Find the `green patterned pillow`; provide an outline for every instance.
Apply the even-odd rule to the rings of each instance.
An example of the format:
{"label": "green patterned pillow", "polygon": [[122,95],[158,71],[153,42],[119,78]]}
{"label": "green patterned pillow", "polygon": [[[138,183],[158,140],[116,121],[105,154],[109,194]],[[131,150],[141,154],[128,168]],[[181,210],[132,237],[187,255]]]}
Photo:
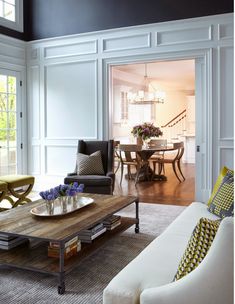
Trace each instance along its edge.
{"label": "green patterned pillow", "polygon": [[219,226],[221,220],[212,220],[205,218],[201,218],[194,229],[194,230],[189,241],[186,249],[180,262],[178,268],[176,275],[175,273],[174,281],[176,281],[188,274],[192,271],[199,265],[206,255],[213,241]]}
{"label": "green patterned pillow", "polygon": [[223,180],[223,179],[228,171],[232,172],[233,174],[233,171],[229,169],[225,166],[221,169],[221,170],[219,175],[214,186],[210,197],[207,203],[208,207],[210,205],[212,200],[214,196],[217,192]]}
{"label": "green patterned pillow", "polygon": [[233,216],[234,212],[234,176],[233,171],[229,170],[228,170],[221,183],[210,204],[207,209],[212,213],[222,218],[229,216]]}

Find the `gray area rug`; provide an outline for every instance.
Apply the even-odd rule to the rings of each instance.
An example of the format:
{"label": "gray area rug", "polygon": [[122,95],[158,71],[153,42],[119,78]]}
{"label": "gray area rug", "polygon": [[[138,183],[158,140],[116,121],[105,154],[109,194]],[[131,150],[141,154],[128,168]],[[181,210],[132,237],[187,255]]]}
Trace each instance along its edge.
{"label": "gray area rug", "polygon": [[[71,272],[65,278],[66,292],[62,295],[58,295],[57,290],[57,277],[28,271],[10,269],[4,267],[0,268],[0,303],[20,303],[25,304],[40,303],[68,303],[95,304],[102,303],[102,292],[112,278],[133,259],[156,237],[163,232],[168,225],[183,211],[185,207],[175,206],[140,203],[140,234],[134,234],[134,226],[110,240],[106,244],[84,260]],[[134,204],[122,210],[122,214],[128,216],[133,216],[135,213]]]}

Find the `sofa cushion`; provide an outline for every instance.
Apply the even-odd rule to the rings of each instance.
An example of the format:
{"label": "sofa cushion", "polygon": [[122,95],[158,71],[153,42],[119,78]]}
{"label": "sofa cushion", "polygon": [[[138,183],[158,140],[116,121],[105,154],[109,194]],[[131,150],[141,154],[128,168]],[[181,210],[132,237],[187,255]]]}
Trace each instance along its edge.
{"label": "sofa cushion", "polygon": [[228,171],[232,172],[233,174],[233,171],[229,169],[225,166],[221,169],[221,170],[219,175],[213,188],[212,193],[207,203],[207,204],[209,207],[211,203],[213,199],[213,198],[217,192],[223,180],[223,179],[226,175]]}
{"label": "sofa cushion", "polygon": [[102,175],[106,174],[104,172],[102,160],[101,151],[97,151],[89,155],[84,154],[80,153],[77,153],[77,174],[80,175]]}
{"label": "sofa cushion", "polygon": [[221,218],[223,218],[227,216],[233,216],[234,210],[234,176],[232,171],[228,170],[221,183],[210,204],[207,209],[212,213],[213,213],[217,215]]}
{"label": "sofa cushion", "polygon": [[201,218],[197,224],[188,243],[187,247],[180,262],[175,276],[174,281],[178,280],[189,273],[197,267],[202,261],[206,255],[213,241],[219,226],[221,220],[212,220],[205,218]]}
{"label": "sofa cushion", "polygon": [[73,175],[65,178],[65,182],[69,184],[74,182],[78,182],[80,184],[84,184],[86,188],[86,186],[107,186],[112,185],[112,180],[110,177],[103,175],[105,176],[95,175]]}

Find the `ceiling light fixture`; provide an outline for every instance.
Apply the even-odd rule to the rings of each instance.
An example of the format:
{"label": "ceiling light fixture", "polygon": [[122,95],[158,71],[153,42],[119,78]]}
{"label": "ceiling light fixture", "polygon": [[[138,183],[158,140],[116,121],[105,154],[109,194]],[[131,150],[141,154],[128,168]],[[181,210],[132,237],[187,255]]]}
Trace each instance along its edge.
{"label": "ceiling light fixture", "polygon": [[136,92],[131,92],[133,91],[128,92],[127,97],[129,103],[134,104],[160,103],[164,103],[166,95],[167,94],[163,91],[156,90],[149,80],[147,74],[147,65],[145,62],[145,71],[143,83],[142,85],[143,89]]}

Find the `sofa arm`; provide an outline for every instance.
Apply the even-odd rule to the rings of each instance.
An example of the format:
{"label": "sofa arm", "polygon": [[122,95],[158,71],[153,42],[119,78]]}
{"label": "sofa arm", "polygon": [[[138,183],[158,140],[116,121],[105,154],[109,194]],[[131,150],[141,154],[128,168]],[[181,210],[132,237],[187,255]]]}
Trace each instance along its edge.
{"label": "sofa arm", "polygon": [[221,223],[214,240],[208,253],[200,265],[193,271],[178,281],[159,287],[146,289],[141,293],[140,300],[141,304],[191,304],[219,304],[224,303],[229,304],[233,304],[233,225],[233,218],[225,218]]}
{"label": "sofa arm", "polygon": [[111,178],[112,180],[112,192],[114,190],[115,182],[115,173],[111,171],[109,172],[107,172],[106,175],[107,176]]}
{"label": "sofa arm", "polygon": [[71,172],[73,173],[68,173],[67,176],[76,176],[78,174],[75,172]]}
{"label": "sofa arm", "polygon": [[106,175],[107,176],[112,178],[113,180],[115,177],[115,173],[111,171],[109,172],[107,172]]}

